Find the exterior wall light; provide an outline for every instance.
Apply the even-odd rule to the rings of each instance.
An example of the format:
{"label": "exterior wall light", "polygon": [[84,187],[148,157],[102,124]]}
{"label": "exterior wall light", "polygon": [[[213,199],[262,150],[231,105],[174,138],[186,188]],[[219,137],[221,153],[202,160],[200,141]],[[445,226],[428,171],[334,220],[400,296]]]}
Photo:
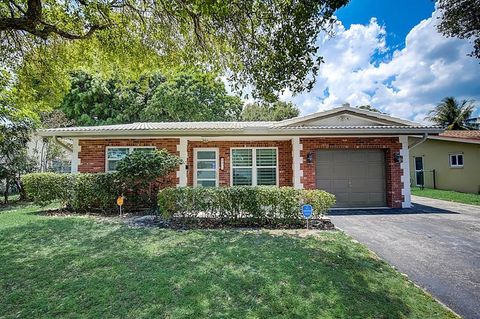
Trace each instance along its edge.
{"label": "exterior wall light", "polygon": [[313,151],[312,153],[311,151],[307,153],[307,155],[306,160],[307,164],[312,164],[313,162]]}
{"label": "exterior wall light", "polygon": [[394,162],[399,163],[403,163],[403,158],[402,154],[401,156],[399,152],[395,152],[394,155]]}

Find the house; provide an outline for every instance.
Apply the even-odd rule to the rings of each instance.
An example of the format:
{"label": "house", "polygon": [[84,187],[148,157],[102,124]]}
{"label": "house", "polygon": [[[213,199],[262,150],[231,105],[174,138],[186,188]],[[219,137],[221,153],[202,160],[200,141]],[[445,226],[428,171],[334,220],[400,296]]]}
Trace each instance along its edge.
{"label": "house", "polygon": [[438,134],[444,131],[438,127],[427,126],[378,113],[345,106],[331,110],[277,122],[195,122],[141,123],[87,127],[72,127],[42,130],[41,136],[53,136],[57,140],[68,138],[73,142],[72,172],[89,173],[114,171],[119,160],[130,152],[147,150],[153,148],[164,148],[182,158],[185,162],[174,175],[173,183],[179,186],[205,186],[263,185],[290,186],[309,189],[320,188],[335,194],[337,198],[337,207],[410,207],[409,160],[409,150],[408,135]]}
{"label": "house", "polygon": [[[411,179],[412,185],[447,190],[452,190],[471,193],[480,193],[480,130],[464,131],[453,130],[442,133],[437,136],[430,136],[422,143],[411,149],[410,154]],[[420,140],[420,137],[410,137],[410,143]]]}

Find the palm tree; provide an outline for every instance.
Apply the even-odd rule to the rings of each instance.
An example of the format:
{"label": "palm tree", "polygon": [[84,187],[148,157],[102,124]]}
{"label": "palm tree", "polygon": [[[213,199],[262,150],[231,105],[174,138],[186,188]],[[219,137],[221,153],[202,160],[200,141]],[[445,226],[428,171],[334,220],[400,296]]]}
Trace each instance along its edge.
{"label": "palm tree", "polygon": [[453,97],[445,97],[433,110],[429,112],[429,115],[426,119],[444,127],[448,130],[469,130],[468,126],[466,126],[465,122],[472,114],[475,108],[474,102],[471,100],[464,100],[460,101],[460,102]]}

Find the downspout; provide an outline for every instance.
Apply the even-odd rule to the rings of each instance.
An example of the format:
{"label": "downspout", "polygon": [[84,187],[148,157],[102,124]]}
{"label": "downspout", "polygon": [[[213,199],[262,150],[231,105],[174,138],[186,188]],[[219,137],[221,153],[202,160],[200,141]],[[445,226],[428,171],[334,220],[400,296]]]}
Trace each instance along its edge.
{"label": "downspout", "polygon": [[59,140],[58,136],[54,136],[54,141],[65,149],[71,153],[73,152],[73,148],[66,144],[60,140]]}
{"label": "downspout", "polygon": [[428,136],[428,133],[424,133],[421,139],[408,146],[409,151],[410,150],[419,145],[423,143],[427,140]]}

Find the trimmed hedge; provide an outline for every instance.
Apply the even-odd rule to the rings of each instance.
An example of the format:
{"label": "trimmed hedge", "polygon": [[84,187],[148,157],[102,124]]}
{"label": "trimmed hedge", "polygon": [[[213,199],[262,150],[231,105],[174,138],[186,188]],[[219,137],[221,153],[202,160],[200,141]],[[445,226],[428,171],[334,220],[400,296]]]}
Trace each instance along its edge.
{"label": "trimmed hedge", "polygon": [[118,195],[122,193],[122,187],[121,183],[115,174],[108,173],[88,174],[69,174],[47,173],[33,173],[22,176],[22,181],[26,191],[27,197],[37,204],[44,205],[55,201],[59,201],[69,209],[82,213],[90,212],[113,213],[117,211],[115,201]]}
{"label": "trimmed hedge", "polygon": [[167,188],[160,191],[158,197],[159,212],[166,218],[177,217],[184,219],[209,218],[221,219],[228,224],[235,224],[239,221],[250,220],[257,224],[262,225],[281,223],[292,224],[304,222],[300,210],[300,204],[312,204],[314,211],[312,218],[317,218],[326,213],[328,209],[335,204],[335,196],[322,190],[300,190],[289,187],[276,187],[264,186],[254,187],[240,186],[238,187],[219,187],[215,188],[189,187]]}

